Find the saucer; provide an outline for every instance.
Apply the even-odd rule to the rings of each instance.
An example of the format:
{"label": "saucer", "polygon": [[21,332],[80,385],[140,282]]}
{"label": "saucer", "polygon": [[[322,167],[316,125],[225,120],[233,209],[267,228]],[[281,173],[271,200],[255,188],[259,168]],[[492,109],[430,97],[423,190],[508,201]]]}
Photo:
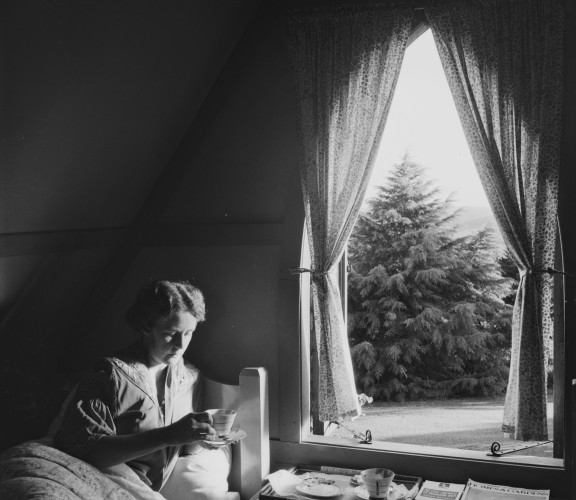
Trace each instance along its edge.
{"label": "saucer", "polygon": [[234,428],[228,435],[220,437],[216,439],[212,440],[208,439],[204,439],[203,442],[209,444],[213,446],[225,446],[236,442],[246,437],[246,432],[238,428]]}
{"label": "saucer", "polygon": [[364,500],[369,500],[370,498],[367,490],[365,486],[361,485],[354,488],[354,492],[356,496]]}

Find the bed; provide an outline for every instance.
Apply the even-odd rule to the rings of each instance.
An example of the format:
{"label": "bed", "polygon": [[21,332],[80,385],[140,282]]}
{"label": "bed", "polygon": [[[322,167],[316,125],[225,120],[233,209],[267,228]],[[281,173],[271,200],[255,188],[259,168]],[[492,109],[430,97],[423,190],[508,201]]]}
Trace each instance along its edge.
{"label": "bed", "polygon": [[[51,446],[51,439],[47,437],[39,440],[25,442],[5,450],[0,456],[0,496],[3,500],[18,499],[27,500],[70,499],[74,500],[123,499],[159,500],[165,497],[145,486],[127,466],[122,465],[102,471]],[[232,459],[228,478],[229,490],[244,500],[250,498],[260,487],[269,470],[270,463],[268,417],[268,396],[267,373],[264,367],[242,369],[237,386],[206,379],[203,408],[235,408],[238,412],[234,426],[246,431],[246,437],[232,446]]]}

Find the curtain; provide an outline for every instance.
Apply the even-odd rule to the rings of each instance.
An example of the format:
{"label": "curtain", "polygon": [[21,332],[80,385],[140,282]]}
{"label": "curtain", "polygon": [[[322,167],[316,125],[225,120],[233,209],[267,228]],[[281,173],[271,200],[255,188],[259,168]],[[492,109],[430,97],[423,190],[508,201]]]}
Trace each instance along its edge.
{"label": "curtain", "polygon": [[310,244],[312,295],[315,331],[319,358],[319,419],[325,421],[352,418],[360,413],[337,275],[337,264],[343,253],[361,207],[397,80],[411,27],[412,11],[408,9],[373,7],[294,11],[288,22],[289,46],[298,103],[301,150],[301,177],[308,236]]}
{"label": "curtain", "polygon": [[473,159],[509,252],[521,274],[513,314],[510,372],[505,403],[503,430],[519,440],[547,440],[546,401],[546,354],[553,332],[553,308],[552,277],[544,272],[554,266],[556,232],[562,87],[563,41],[563,14],[559,2],[547,0],[474,0],[466,2],[450,3],[434,2],[425,9]]}

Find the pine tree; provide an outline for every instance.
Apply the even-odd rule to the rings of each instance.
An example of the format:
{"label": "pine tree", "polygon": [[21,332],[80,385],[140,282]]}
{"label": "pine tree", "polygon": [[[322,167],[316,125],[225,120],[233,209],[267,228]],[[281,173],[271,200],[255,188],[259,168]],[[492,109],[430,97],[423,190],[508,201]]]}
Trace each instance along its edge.
{"label": "pine tree", "polygon": [[510,280],[502,277],[495,253],[496,245],[488,228],[470,236],[455,237],[455,221],[458,211],[450,209],[451,200],[442,200],[434,183],[425,180],[422,167],[405,158],[391,172],[385,186],[378,187],[378,194],[370,201],[368,212],[360,216],[349,243],[349,334],[359,390],[379,399],[396,399],[494,394],[505,391],[507,374],[511,311],[501,298],[509,292]]}

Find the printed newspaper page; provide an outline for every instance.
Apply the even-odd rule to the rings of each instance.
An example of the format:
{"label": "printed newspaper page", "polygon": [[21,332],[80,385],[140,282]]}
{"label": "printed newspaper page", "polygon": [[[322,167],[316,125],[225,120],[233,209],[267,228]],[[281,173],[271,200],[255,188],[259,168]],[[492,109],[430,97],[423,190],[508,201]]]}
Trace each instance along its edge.
{"label": "printed newspaper page", "polygon": [[426,480],[422,485],[415,499],[416,500],[459,500],[464,490],[466,485],[453,483],[437,482]]}
{"label": "printed newspaper page", "polygon": [[467,483],[466,488],[462,500],[549,500],[550,490],[538,490],[521,488],[479,483],[469,479]]}

